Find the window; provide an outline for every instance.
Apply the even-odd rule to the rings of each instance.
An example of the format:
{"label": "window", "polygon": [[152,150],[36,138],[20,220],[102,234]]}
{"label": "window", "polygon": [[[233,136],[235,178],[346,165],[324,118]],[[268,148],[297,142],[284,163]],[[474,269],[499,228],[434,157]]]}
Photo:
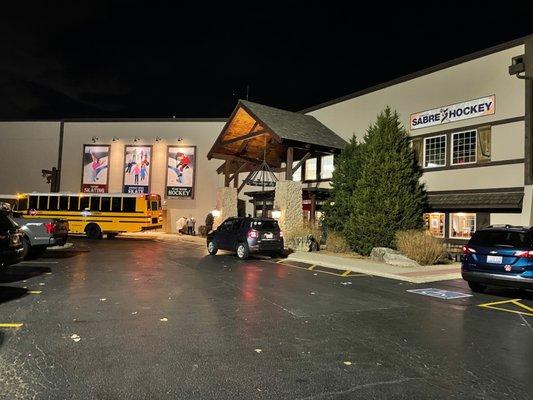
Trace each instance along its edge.
{"label": "window", "polygon": [[91,198],[90,207],[90,211],[99,211],[100,209],[100,198],[98,197],[93,197]]}
{"label": "window", "polygon": [[89,208],[89,205],[90,197],[81,197],[80,200],[80,210],[83,211],[84,211]]}
{"label": "window", "polygon": [[136,202],[135,198],[128,197],[124,197],[126,198],[123,198],[123,211],[126,212],[135,212],[135,206]]}
{"label": "window", "polygon": [[333,174],[334,168],[334,156],[332,155],[328,155],[326,156],[322,156],[321,159],[321,165],[320,178],[323,179],[331,179]]}
{"label": "window", "polygon": [[450,238],[469,239],[475,231],[476,227],[476,213],[454,213],[450,215]]}
{"label": "window", "polygon": [[475,245],[490,247],[532,247],[533,245],[533,236],[531,232],[514,232],[503,230],[482,230],[475,233],[469,243]]}
{"label": "window", "polygon": [[[79,209],[79,197],[77,197],[71,196],[70,198],[68,211],[78,211]],[[83,208],[82,209],[83,211]]]}
{"label": "window", "polygon": [[446,135],[426,138],[424,142],[424,167],[429,168],[444,166],[446,165]]}
{"label": "window", "polygon": [[50,196],[49,199],[49,204],[48,209],[51,210],[57,210],[58,208],[58,196]]}
{"label": "window", "polygon": [[427,229],[432,236],[439,237],[444,237],[445,225],[445,213],[440,213],[434,212],[436,213],[428,213],[424,214],[424,218],[426,225]]}
{"label": "window", "polygon": [[111,198],[109,197],[102,197],[101,200],[101,211],[110,211]]}
{"label": "window", "polygon": [[476,162],[476,137],[477,133],[476,129],[471,131],[459,132],[452,134],[452,165],[463,164],[468,164]]}
{"label": "window", "polygon": [[119,197],[113,197],[112,200],[111,207],[111,211],[116,212],[120,212],[121,210],[121,198]]}
{"label": "window", "polygon": [[59,201],[59,210],[64,211],[68,210],[68,203],[69,197],[67,196],[60,196]]}
{"label": "window", "polygon": [[307,181],[316,180],[317,178],[317,160],[316,158],[312,158],[305,161],[305,180]]}
{"label": "window", "polygon": [[[293,181],[301,181],[302,175],[302,167],[300,166],[293,174]],[[293,163],[292,167],[294,168],[300,162],[298,161],[293,161]]]}
{"label": "window", "polygon": [[28,208],[31,210],[32,209],[37,209],[38,203],[38,196],[30,196],[29,199],[29,204]]}

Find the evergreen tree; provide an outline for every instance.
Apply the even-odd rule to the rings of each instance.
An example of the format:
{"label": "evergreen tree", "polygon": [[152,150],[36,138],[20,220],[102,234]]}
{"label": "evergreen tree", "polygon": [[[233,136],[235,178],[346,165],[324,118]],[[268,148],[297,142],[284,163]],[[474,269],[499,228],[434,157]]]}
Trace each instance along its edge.
{"label": "evergreen tree", "polygon": [[324,224],[329,229],[342,233],[352,211],[351,200],[358,178],[360,167],[360,159],[359,155],[362,145],[358,143],[354,134],[349,143],[335,159],[335,167],[331,181],[332,188],[330,197],[323,208],[324,214]]}
{"label": "evergreen tree", "polygon": [[[362,146],[356,157],[359,170],[354,174],[357,176],[354,190],[349,202],[350,213],[343,230],[351,247],[360,254],[368,255],[373,247],[381,246],[390,247],[394,245],[395,233],[400,230],[422,228],[422,216],[425,199],[425,189],[419,180],[422,172],[415,159],[415,155],[410,145],[408,134],[400,123],[398,114],[387,107],[377,118],[377,122],[369,127]],[[351,186],[353,182],[344,181],[343,185]]]}

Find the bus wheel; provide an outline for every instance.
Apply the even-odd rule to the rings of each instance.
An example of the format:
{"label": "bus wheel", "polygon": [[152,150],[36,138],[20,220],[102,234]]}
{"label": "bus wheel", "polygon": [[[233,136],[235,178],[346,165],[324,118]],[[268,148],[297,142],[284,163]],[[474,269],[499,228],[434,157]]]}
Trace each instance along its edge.
{"label": "bus wheel", "polygon": [[102,237],[102,232],[98,224],[93,223],[86,225],[85,232],[86,234],[89,239],[101,239]]}

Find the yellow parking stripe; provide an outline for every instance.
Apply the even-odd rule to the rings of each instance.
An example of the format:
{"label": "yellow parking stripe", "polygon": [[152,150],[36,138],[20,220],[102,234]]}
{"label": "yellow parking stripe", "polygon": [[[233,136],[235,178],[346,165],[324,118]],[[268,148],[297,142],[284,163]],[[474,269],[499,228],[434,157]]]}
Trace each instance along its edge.
{"label": "yellow parking stripe", "polygon": [[346,270],[345,272],[340,275],[344,277],[345,277],[349,275],[352,271],[350,270]]}
{"label": "yellow parking stripe", "polygon": [[0,329],[4,328],[15,329],[21,328],[24,325],[21,323],[0,323]]}
{"label": "yellow parking stripe", "polygon": [[314,265],[311,265],[310,267],[306,268],[311,271],[317,266],[313,264]]}
{"label": "yellow parking stripe", "polygon": [[[477,306],[481,307],[491,309],[523,315],[529,316],[533,316],[533,308],[521,303],[521,299],[512,299],[510,300],[506,300],[487,303],[479,305]],[[518,307],[525,309],[530,313],[516,310],[512,310],[501,307],[497,307],[498,305],[502,305],[505,304],[513,304]]]}

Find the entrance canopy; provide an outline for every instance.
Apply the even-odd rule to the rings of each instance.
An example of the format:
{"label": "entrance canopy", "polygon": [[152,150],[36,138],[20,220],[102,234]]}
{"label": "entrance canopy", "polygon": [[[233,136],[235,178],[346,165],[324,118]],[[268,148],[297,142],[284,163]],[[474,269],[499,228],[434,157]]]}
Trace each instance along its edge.
{"label": "entrance canopy", "polygon": [[[306,159],[314,155],[338,153],[347,144],[344,140],[312,116],[287,111],[243,100],[241,99],[208,154],[208,160],[213,158],[225,160],[224,164],[216,171],[226,173],[226,186],[234,178],[240,172],[249,172],[255,170],[265,160],[272,170],[279,172],[286,171],[286,179],[292,178],[292,173],[298,169],[301,164],[293,168],[293,161],[298,160],[303,163]],[[286,164],[290,168],[285,168],[282,164]]]}

